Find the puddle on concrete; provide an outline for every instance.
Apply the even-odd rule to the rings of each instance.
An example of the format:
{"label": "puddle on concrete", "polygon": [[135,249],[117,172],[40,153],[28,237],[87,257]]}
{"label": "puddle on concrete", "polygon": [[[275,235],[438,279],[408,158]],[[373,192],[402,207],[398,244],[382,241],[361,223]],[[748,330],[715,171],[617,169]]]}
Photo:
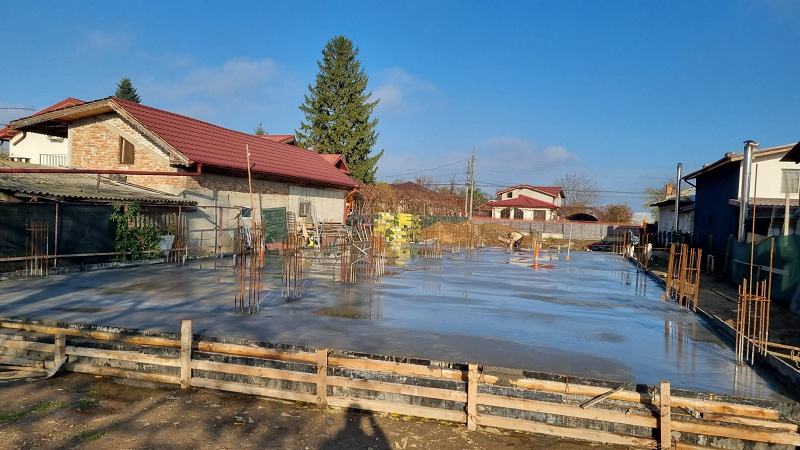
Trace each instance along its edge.
{"label": "puddle on concrete", "polygon": [[453,361],[654,384],[667,379],[674,387],[726,394],[767,398],[776,397],[781,388],[754,369],[735,364],[732,351],[704,326],[700,319],[678,305],[660,300],[664,289],[613,254],[573,252],[569,261],[563,253],[540,257],[539,271],[531,269],[531,252],[509,253],[503,249],[486,249],[471,253],[447,254],[441,259],[422,259],[409,254],[396,260],[391,275],[378,280],[366,279],[355,284],[342,283],[334,258],[310,258],[304,266],[304,296],[292,302],[281,298],[280,256],[267,255],[259,314],[238,316],[233,313],[234,284],[231,258],[187,262],[185,266],[164,264],[48,277],[42,280],[7,280],[0,291],[0,316],[36,318],[178,332],[181,319],[193,319],[193,326],[209,335]]}

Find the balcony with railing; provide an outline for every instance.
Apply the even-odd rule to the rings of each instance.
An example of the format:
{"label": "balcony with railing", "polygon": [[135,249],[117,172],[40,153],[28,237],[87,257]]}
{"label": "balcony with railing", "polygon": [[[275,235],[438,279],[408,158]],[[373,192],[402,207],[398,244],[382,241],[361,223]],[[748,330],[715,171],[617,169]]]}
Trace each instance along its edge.
{"label": "balcony with railing", "polygon": [[66,167],[68,164],[68,156],[61,154],[39,154],[39,164],[49,166],[57,166]]}

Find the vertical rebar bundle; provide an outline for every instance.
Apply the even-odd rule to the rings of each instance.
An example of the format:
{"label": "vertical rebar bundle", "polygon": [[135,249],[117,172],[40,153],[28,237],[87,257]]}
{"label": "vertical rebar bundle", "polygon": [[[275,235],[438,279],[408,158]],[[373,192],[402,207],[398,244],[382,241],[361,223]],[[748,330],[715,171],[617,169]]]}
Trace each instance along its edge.
{"label": "vertical rebar bundle", "polygon": [[27,235],[26,242],[26,251],[28,258],[26,261],[26,273],[31,276],[46,276],[48,272],[49,234],[49,226],[46,222],[34,221],[30,221],[26,228]]}
{"label": "vertical rebar bundle", "polygon": [[245,233],[246,229],[240,226],[236,237],[234,259],[235,291],[235,311],[240,314],[256,314],[260,308],[260,297],[262,285],[262,270],[264,253],[263,236],[262,228],[258,222],[253,222],[249,232]]}
{"label": "vertical rebar bundle", "polygon": [[303,287],[303,268],[302,247],[305,242],[300,236],[295,233],[289,233],[286,238],[282,258],[282,298],[286,300],[299,300],[302,296],[304,292]]}
{"label": "vertical rebar bundle", "polygon": [[767,351],[767,346],[770,301],[768,294],[768,285],[766,280],[753,283],[744,278],[743,283],[739,288],[737,307],[736,338],[736,358],[738,363],[748,362],[752,365],[755,361],[755,354],[765,355]]}
{"label": "vertical rebar bundle", "polygon": [[667,297],[670,299],[675,299],[682,307],[691,308],[696,312],[699,297],[700,275],[700,271],[702,256],[702,249],[690,249],[688,244],[680,244],[672,243],[670,246],[670,253],[666,283]]}

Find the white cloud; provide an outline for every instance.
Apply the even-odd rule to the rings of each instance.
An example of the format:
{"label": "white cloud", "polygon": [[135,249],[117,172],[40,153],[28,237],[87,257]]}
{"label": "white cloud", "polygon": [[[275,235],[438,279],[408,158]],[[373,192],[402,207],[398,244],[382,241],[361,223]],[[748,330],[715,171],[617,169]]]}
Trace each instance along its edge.
{"label": "white cloud", "polygon": [[180,80],[150,87],[149,91],[153,95],[164,98],[175,99],[199,95],[204,95],[216,97],[228,97],[248,91],[252,94],[259,86],[276,76],[277,70],[275,61],[268,58],[256,60],[246,58],[230,59],[219,66],[194,68],[184,75]]}
{"label": "white cloud", "polygon": [[378,87],[372,91],[372,99],[381,99],[377,107],[382,113],[392,113],[402,115],[407,115],[419,110],[429,103],[430,97],[437,92],[436,86],[432,83],[407,72],[398,66],[380,72],[375,77],[378,81]]}
{"label": "white cloud", "polygon": [[496,137],[487,140],[477,146],[478,150],[478,157],[476,163],[476,179],[488,187],[502,188],[518,184],[547,185],[565,170],[580,165],[580,157],[561,146],[552,146],[539,150],[534,142],[516,137]]}
{"label": "white cloud", "polygon": [[509,163],[514,163],[520,165],[530,164],[534,165],[551,167],[566,162],[576,162],[580,161],[579,156],[560,146],[551,146],[541,150],[537,150],[536,145],[530,141],[513,137],[495,137],[484,142],[479,146],[494,156],[493,159],[505,160]]}
{"label": "white cloud", "polygon": [[87,37],[89,48],[99,52],[106,52],[120,50],[128,46],[130,39],[126,34],[110,32],[103,30],[93,30]]}

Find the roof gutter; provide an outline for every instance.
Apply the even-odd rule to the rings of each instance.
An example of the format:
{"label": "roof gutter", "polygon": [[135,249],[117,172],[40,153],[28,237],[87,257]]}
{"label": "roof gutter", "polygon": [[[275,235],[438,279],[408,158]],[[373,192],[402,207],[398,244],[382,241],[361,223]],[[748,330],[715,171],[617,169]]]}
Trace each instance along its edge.
{"label": "roof gutter", "polygon": [[197,168],[195,172],[163,172],[143,171],[95,169],[47,169],[7,168],[0,168],[0,173],[37,173],[70,174],[107,174],[130,175],[170,176],[183,176],[196,177],[201,175],[203,163],[197,163]]}

